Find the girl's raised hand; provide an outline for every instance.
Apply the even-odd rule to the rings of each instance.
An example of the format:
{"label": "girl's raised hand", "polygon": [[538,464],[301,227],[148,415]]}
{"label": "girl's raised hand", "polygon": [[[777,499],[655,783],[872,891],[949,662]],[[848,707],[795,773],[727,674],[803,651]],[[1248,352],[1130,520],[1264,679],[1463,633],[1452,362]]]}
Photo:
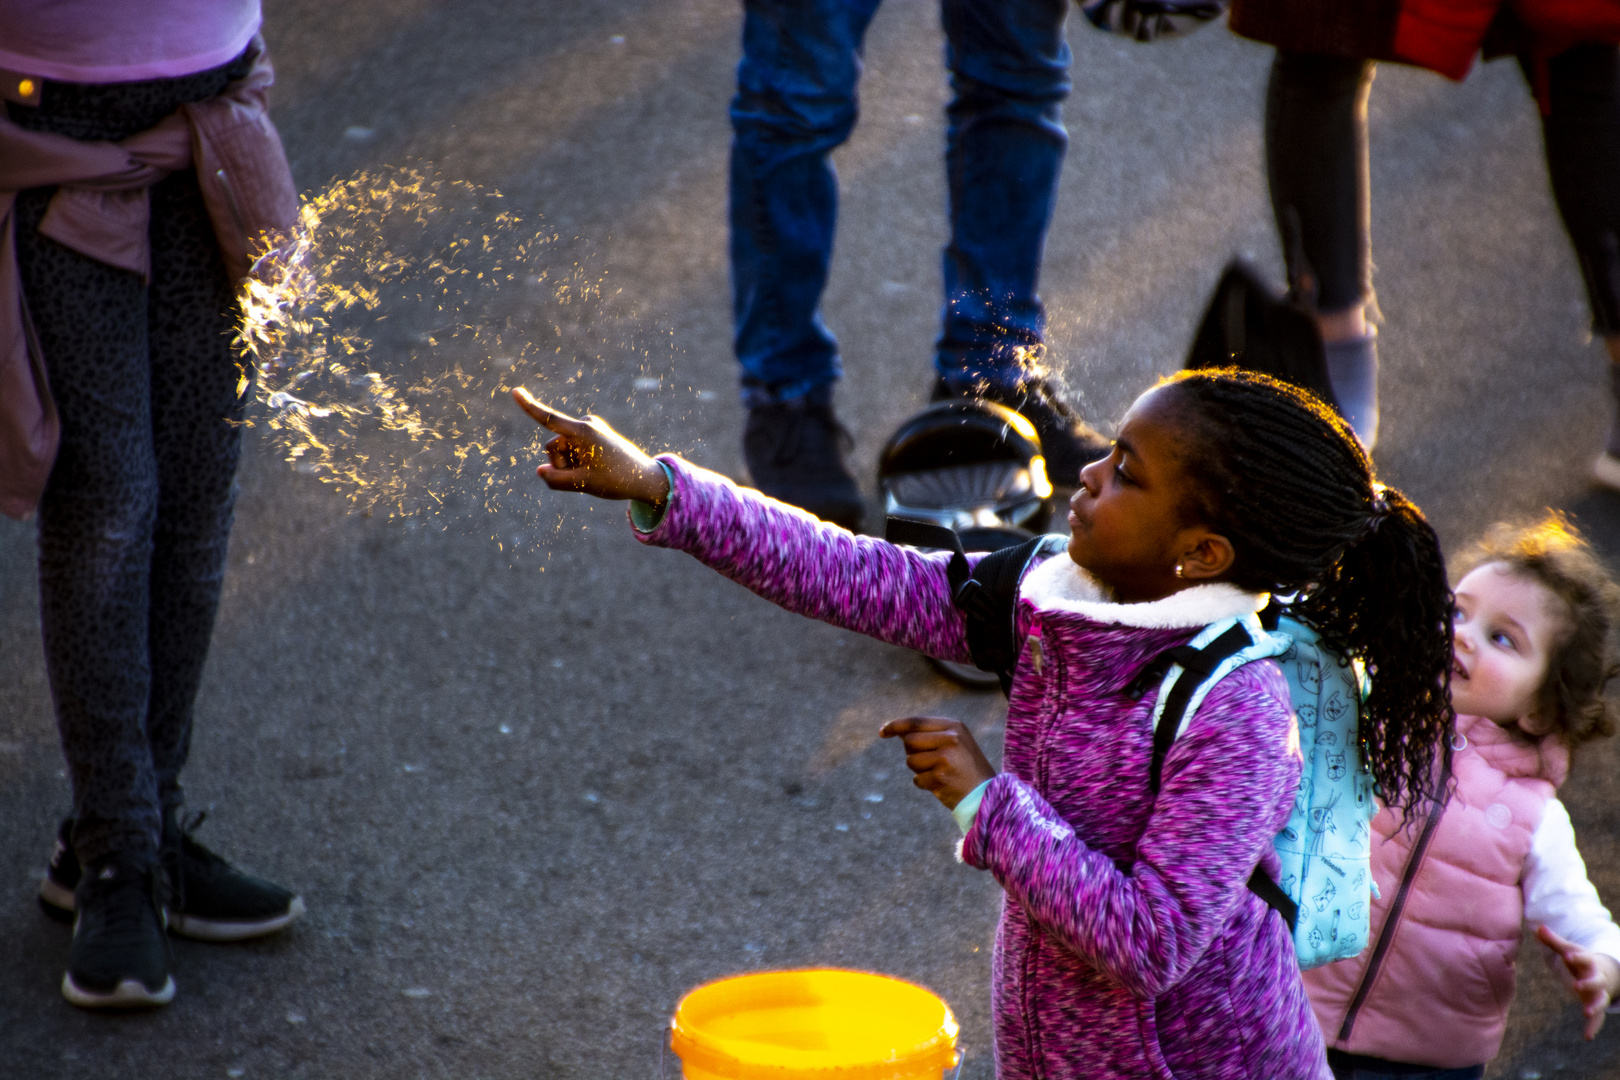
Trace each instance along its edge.
{"label": "girl's raised hand", "polygon": [[1556,967],[1569,989],[1581,1002],[1587,1020],[1584,1033],[1587,1040],[1594,1039],[1605,1022],[1606,1010],[1620,991],[1620,962],[1604,954],[1595,952],[1559,936],[1542,924],[1536,931],[1538,939],[1556,954],[1561,963]]}
{"label": "girl's raised hand", "polygon": [[537,422],[557,435],[543,446],[552,461],[537,468],[538,475],[551,489],[575,491],[606,499],[634,499],[653,504],[663,503],[669,492],[668,477],[660,465],[598,417],[573,418],[553,410],[519,387],[512,393],[517,404]]}
{"label": "girl's raised hand", "polygon": [[933,793],[949,809],[954,809],[959,802],[983,782],[994,777],[996,772],[982,753],[969,729],[961,721],[932,717],[912,717],[888,722],[879,732],[882,738],[900,737],[907,753],[906,764],[915,774],[914,785]]}

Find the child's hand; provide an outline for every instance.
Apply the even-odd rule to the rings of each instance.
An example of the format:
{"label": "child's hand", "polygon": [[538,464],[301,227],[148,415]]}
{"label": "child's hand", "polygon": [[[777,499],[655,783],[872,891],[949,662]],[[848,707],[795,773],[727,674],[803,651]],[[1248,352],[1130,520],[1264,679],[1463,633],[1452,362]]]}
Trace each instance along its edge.
{"label": "child's hand", "polygon": [[1584,1034],[1587,1040],[1593,1039],[1602,1028],[1608,1007],[1620,991],[1620,965],[1614,958],[1595,952],[1562,938],[1542,924],[1536,931],[1539,940],[1556,954],[1562,965],[1554,965],[1568,988],[1581,1001],[1587,1020]]}
{"label": "child's hand", "polygon": [[662,467],[596,416],[575,419],[550,409],[520,387],[513,392],[514,400],[537,422],[558,435],[543,446],[552,462],[538,466],[537,475],[552,489],[581,492],[605,499],[634,499],[653,504],[662,503],[669,495],[669,481]]}
{"label": "child's hand", "polygon": [[914,785],[932,792],[948,809],[952,809],[980,784],[996,775],[966,725],[959,721],[928,717],[912,717],[888,722],[879,732],[882,738],[900,737],[907,753],[906,764],[915,774]]}

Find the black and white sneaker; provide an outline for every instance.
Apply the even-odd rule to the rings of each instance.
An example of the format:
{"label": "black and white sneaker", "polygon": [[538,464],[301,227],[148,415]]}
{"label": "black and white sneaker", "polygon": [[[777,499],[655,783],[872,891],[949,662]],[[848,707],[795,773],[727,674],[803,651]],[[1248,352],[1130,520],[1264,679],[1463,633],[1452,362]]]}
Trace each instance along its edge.
{"label": "black and white sneaker", "polygon": [[93,862],[75,891],[76,915],[68,965],[61,990],[69,1002],[84,1008],[133,1008],[159,1006],[171,1001],[175,992],[171,957],[164,927],[158,868],[119,852]]}
{"label": "black and white sneaker", "polygon": [[[172,814],[165,817],[162,864],[167,879],[169,898],[167,913],[170,933],[194,939],[219,942],[243,940],[276,932],[304,914],[302,898],[280,886],[248,874],[194,840],[191,834],[206,816],[198,813],[182,828]],[[42,908],[54,918],[65,921],[73,917],[80,867],[71,845],[72,820],[62,821],[53,855],[38,894]]]}
{"label": "black and white sneaker", "polygon": [[1112,442],[1081,419],[1047,380],[1040,378],[1024,379],[1013,390],[990,387],[959,393],[943,377],[937,378],[931,397],[936,401],[959,397],[989,400],[1012,409],[1031,421],[1038,434],[1049,478],[1061,494],[1078,489],[1080,469],[1091,462],[1107,456],[1112,451]]}
{"label": "black and white sneaker", "polygon": [[206,941],[225,942],[249,939],[278,931],[305,913],[302,898],[284,887],[245,873],[193,839],[192,834],[206,816],[198,812],[182,827],[171,814],[165,817],[164,860],[171,881],[172,901],[169,910],[170,930],[180,936]]}

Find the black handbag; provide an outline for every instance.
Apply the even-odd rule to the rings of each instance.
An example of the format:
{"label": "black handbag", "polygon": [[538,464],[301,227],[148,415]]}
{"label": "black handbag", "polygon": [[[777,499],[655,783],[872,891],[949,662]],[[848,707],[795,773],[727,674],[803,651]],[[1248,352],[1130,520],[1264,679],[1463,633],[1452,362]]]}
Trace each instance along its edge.
{"label": "black handbag", "polygon": [[1266,374],[1310,392],[1336,411],[1338,407],[1327,373],[1324,346],[1314,318],[1302,304],[1272,290],[1248,264],[1234,259],[1223,271],[1203,317],[1184,365],[1187,369],[1237,367]]}
{"label": "black handbag", "polygon": [[1092,25],[1102,30],[1127,36],[1143,42],[1184,35],[1207,23],[1220,18],[1226,11],[1229,0],[1076,0],[1081,12]]}

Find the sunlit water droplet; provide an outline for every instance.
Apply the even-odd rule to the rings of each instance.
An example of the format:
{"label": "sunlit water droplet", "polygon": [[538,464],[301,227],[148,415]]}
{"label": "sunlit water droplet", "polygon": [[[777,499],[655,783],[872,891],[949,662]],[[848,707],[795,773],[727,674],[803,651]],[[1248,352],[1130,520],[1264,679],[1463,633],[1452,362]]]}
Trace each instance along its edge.
{"label": "sunlit water droplet", "polygon": [[666,383],[657,366],[673,363],[670,333],[614,307],[588,260],[551,230],[511,211],[498,192],[416,169],[395,167],[354,175],[303,199],[298,228],[260,260],[259,273],[244,287],[240,337],[257,403],[247,422],[267,429],[269,448],[297,471],[332,486],[366,514],[468,523],[497,512],[507,519],[490,538],[502,549],[539,546],[564,530],[575,503],[556,504],[541,518],[543,490],[533,478],[544,434],[511,405],[510,390],[523,384],[558,408],[604,413],[640,400],[639,409],[680,409],[676,394],[634,398],[626,390],[656,391]]}

